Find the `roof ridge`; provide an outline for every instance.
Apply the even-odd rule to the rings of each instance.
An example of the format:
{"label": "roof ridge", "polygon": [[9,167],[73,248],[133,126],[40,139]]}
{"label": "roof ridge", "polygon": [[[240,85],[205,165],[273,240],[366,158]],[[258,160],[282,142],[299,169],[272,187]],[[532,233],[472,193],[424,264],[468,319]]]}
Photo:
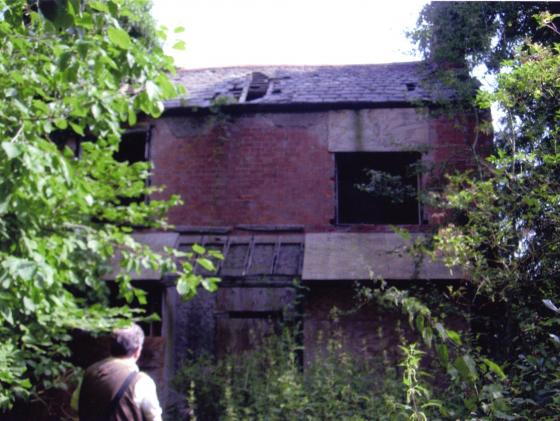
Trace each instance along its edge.
{"label": "roof ridge", "polygon": [[335,64],[337,65],[326,64],[318,65],[314,64],[294,65],[295,64],[284,65],[280,64],[276,65],[246,65],[224,66],[193,68],[176,67],[177,72],[183,72],[213,70],[237,70],[260,69],[273,69],[284,68],[288,69],[309,68],[333,68],[356,67],[373,67],[393,65],[409,65],[428,64],[428,61],[424,60],[416,60],[412,61],[401,61],[397,62],[375,63],[349,64]]}

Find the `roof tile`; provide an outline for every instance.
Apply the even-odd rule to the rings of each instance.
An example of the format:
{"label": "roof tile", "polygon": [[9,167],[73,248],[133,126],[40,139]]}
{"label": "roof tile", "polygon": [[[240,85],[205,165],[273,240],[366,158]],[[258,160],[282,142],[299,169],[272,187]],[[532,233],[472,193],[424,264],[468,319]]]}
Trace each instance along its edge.
{"label": "roof tile", "polygon": [[[395,103],[436,100],[435,95],[427,88],[428,84],[423,82],[433,69],[425,62],[406,62],[382,64],[330,66],[260,66],[213,68],[191,70],[179,69],[174,80],[186,87],[188,93],[186,101],[176,100],[170,101],[165,105],[169,108],[178,107],[210,107],[214,99],[222,96],[234,99],[234,88],[238,91],[250,81],[252,72],[260,72],[268,76],[273,84],[265,96],[245,103],[274,104],[299,103],[317,104],[358,102],[363,103]],[[410,84],[414,84],[414,90],[409,90]]]}

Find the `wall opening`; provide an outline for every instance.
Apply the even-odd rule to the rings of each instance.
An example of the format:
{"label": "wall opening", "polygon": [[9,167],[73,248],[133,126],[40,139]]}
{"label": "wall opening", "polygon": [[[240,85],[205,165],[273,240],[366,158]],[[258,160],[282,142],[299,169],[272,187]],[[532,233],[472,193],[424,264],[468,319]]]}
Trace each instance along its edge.
{"label": "wall opening", "polygon": [[124,133],[121,138],[119,149],[114,156],[115,160],[122,162],[128,162],[131,164],[138,162],[144,162],[148,160],[148,144],[149,132],[146,130],[132,130]]}
{"label": "wall opening", "polygon": [[248,89],[245,101],[248,102],[261,98],[265,96],[268,90],[269,84],[269,78],[265,74],[258,72],[253,72],[251,75],[251,79],[249,83]]}
{"label": "wall opening", "polygon": [[419,186],[420,182],[418,168],[422,154],[415,152],[345,152],[335,154],[336,168],[337,210],[336,221],[340,224],[417,224],[421,223],[421,211],[418,199]]}
{"label": "wall opening", "polygon": [[[139,130],[131,130],[126,132],[122,135],[118,150],[114,155],[115,160],[119,162],[128,162],[130,165],[138,162],[145,162],[149,161],[149,148],[150,130],[141,129]],[[136,197],[121,197],[120,200],[121,204],[126,206],[132,203],[140,203],[146,201],[145,195],[140,195]]]}

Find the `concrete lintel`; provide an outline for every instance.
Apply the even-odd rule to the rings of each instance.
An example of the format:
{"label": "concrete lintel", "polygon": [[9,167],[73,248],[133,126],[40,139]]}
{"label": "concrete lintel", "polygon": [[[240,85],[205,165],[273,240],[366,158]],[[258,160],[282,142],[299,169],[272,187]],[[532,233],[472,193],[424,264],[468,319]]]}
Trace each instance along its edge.
{"label": "concrete lintel", "polygon": [[[464,274],[457,270],[452,271],[439,261],[432,261],[427,257],[421,262],[417,264],[411,256],[406,251],[407,244],[400,235],[392,233],[310,233],[305,236],[304,264],[302,279],[306,281],[317,280],[365,280],[381,278],[389,280],[432,279],[451,280],[465,278]],[[412,241],[422,234],[412,234]]]}

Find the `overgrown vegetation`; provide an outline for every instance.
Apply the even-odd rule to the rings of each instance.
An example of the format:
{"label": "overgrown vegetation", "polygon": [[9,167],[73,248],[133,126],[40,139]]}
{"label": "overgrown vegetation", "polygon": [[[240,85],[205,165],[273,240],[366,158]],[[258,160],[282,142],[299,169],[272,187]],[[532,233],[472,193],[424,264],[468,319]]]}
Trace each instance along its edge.
{"label": "overgrown vegetation", "polygon": [[422,353],[414,344],[403,346],[401,365],[389,360],[386,354],[375,357],[351,354],[345,350],[340,336],[336,334],[329,339],[319,343],[320,354],[310,357],[308,353],[304,369],[298,362],[301,348],[290,331],[285,330],[282,335],[268,337],[257,349],[235,356],[229,356],[218,361],[210,357],[201,357],[184,366],[176,378],[174,386],[188,398],[188,404],[192,412],[192,419],[203,420],[342,420],[424,420],[437,416],[439,404],[431,399],[420,368]]}
{"label": "overgrown vegetation", "polygon": [[[131,235],[133,226],[166,229],[165,212],[180,199],[132,203],[128,200],[152,193],[155,189],[145,184],[151,167],[148,163],[117,162],[114,158],[124,126],[136,124],[138,113],[155,116],[161,115],[164,100],[182,94],[167,78],[174,70],[172,59],[162,52],[158,42],[166,33],[156,29],[148,15],[149,4],[146,0],[69,1],[0,0],[0,373],[0,412],[10,407],[16,398],[39,398],[44,391],[54,387],[65,387],[70,364],[69,333],[74,328],[99,331],[130,319],[134,314],[127,308],[110,308],[107,301],[108,289],[102,278],[110,269],[108,263],[117,251],[121,252],[123,269],[117,278],[120,294],[128,302],[146,303],[144,295],[131,287],[128,272],[145,267],[179,274],[178,289],[184,296],[192,296],[201,282],[208,289],[215,289],[215,279],[204,279],[193,274],[189,263],[178,264],[176,251],[161,255],[136,242]],[[213,265],[201,254],[194,254],[204,265]],[[73,145],[81,141],[79,157]]]}
{"label": "overgrown vegetation", "polygon": [[[468,94],[460,98],[468,109],[487,108],[494,103],[504,116],[494,138],[495,153],[479,163],[480,167],[464,174],[451,175],[445,191],[435,196],[439,206],[447,210],[451,221],[438,229],[432,247],[425,252],[442,252],[448,264],[461,266],[468,275],[474,294],[472,301],[472,326],[469,358],[463,360],[473,377],[458,382],[456,392],[472,419],[556,419],[560,410],[558,397],[560,373],[558,366],[558,346],[553,336],[559,324],[542,300],[559,301],[559,233],[558,229],[560,186],[558,182],[560,159],[558,148],[560,110],[558,100],[560,89],[560,33],[555,25],[559,17],[551,13],[557,5],[546,3],[434,3],[425,7],[413,36],[429,57],[445,64],[464,65],[467,71],[482,63],[496,75],[497,85],[493,91],[480,92],[470,103]],[[456,76],[453,87],[464,86],[466,93],[472,92],[472,83],[464,78],[464,72],[444,72],[444,78]],[[457,102],[446,104],[451,112],[458,106]],[[490,380],[486,374],[492,371],[496,374]]]}

